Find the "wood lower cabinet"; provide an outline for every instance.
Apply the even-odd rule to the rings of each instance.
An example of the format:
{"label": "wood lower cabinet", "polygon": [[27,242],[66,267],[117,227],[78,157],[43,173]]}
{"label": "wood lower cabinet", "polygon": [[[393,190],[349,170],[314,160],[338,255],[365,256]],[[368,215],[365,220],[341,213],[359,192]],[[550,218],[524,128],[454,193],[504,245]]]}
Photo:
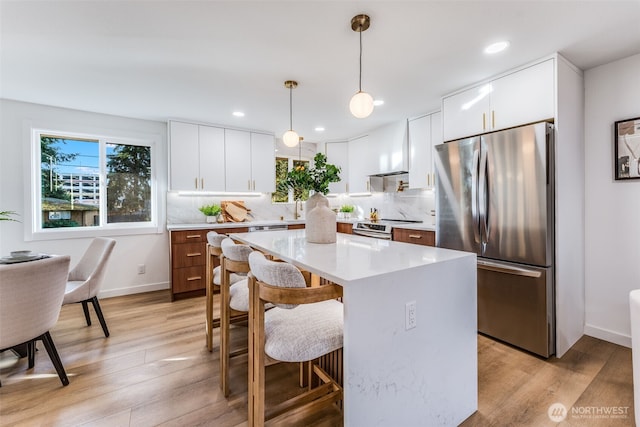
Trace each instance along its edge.
{"label": "wood lower cabinet", "polygon": [[301,224],[288,224],[288,228],[289,230],[298,229],[305,229],[305,224],[303,223],[299,223]]}
{"label": "wood lower cabinet", "polygon": [[337,232],[348,234],[352,234],[353,224],[351,223],[347,223],[337,222]]}
{"label": "wood lower cabinet", "polygon": [[206,250],[207,238],[206,236],[209,231],[216,231],[224,234],[245,232],[249,231],[247,227],[231,227],[227,228],[186,230],[176,230],[170,232],[171,246],[170,257],[171,255],[171,292],[172,300],[179,298],[193,296],[204,295],[206,287],[205,279],[206,275]]}
{"label": "wood lower cabinet", "polygon": [[417,244],[428,246],[435,246],[435,232],[428,230],[421,230],[398,228],[392,228],[392,237],[393,241],[403,242]]}

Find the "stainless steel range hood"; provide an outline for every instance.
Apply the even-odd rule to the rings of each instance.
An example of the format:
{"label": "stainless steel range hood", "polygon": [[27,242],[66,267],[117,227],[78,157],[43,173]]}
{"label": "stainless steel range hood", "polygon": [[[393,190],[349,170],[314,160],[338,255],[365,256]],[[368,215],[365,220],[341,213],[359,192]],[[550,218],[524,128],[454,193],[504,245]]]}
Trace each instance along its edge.
{"label": "stainless steel range hood", "polygon": [[372,192],[395,192],[402,191],[408,187],[409,179],[408,171],[395,171],[397,172],[392,172],[370,175],[370,187]]}

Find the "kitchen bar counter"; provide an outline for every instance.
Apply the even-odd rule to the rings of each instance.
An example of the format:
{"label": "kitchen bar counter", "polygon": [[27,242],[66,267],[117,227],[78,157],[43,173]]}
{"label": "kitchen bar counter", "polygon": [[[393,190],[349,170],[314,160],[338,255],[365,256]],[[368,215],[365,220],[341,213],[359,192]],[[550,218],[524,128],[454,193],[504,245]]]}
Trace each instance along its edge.
{"label": "kitchen bar counter", "polygon": [[[232,233],[231,237],[343,286],[344,316],[344,422],[345,426],[386,425],[458,425],[477,409],[477,334],[476,261],[475,254],[338,233],[336,244],[316,244],[305,242],[305,230],[284,230],[255,233]],[[408,303],[415,303],[416,327],[406,329],[406,312]]]}

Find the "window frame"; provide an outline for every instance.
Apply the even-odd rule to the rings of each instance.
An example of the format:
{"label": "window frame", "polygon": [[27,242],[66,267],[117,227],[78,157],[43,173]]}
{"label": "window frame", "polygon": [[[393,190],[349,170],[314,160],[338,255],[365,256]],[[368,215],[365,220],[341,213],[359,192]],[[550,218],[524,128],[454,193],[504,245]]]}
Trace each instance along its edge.
{"label": "window frame", "polygon": [[[27,192],[25,212],[28,213],[28,226],[24,226],[25,240],[50,240],[87,237],[146,234],[159,234],[163,232],[159,207],[160,198],[158,181],[159,173],[158,164],[159,160],[158,141],[149,135],[130,137],[132,136],[115,135],[116,132],[80,132],[57,127],[30,127],[30,133],[29,168],[28,169],[29,179],[25,180],[25,185]],[[100,178],[99,193],[100,202],[99,206],[100,226],[94,226],[49,228],[42,227],[42,194],[41,171],[41,135],[72,139],[99,140],[99,174]],[[150,180],[151,190],[151,221],[139,222],[125,222],[107,223],[106,177],[107,173],[107,144],[119,144],[149,147],[151,158],[151,176]]]}
{"label": "window frame", "polygon": [[[275,167],[275,163],[278,158],[286,158],[288,161],[287,170],[287,174],[293,167],[293,163],[297,161],[306,162],[309,167],[314,160],[306,157],[295,156],[289,155],[278,155],[277,152],[274,161],[274,169]],[[289,189],[287,194],[289,199],[285,202],[274,202],[271,196],[270,199],[272,205],[278,205],[293,204],[297,202],[294,199],[293,193],[293,189]],[[276,183],[276,189],[277,187],[277,181]]]}

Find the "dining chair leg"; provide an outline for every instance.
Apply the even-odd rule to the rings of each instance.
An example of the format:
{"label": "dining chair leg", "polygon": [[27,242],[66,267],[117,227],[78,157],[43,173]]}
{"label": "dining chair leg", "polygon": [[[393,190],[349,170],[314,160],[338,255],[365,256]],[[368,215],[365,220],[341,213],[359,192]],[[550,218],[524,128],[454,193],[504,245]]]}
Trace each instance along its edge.
{"label": "dining chair leg", "polygon": [[103,330],[105,337],[109,337],[110,334],[100,306],[99,302],[97,297],[93,297],[91,300],[93,306]]}
{"label": "dining chair leg", "polygon": [[81,302],[83,309],[87,325],[87,326],[91,326],[91,320],[87,302],[86,300]]}
{"label": "dining chair leg", "polygon": [[213,285],[208,275],[207,274],[206,295],[206,343],[208,351],[212,353],[213,347]]}
{"label": "dining chair leg", "polygon": [[32,369],[35,365],[36,340],[35,339],[27,343],[28,368],[28,369]]}
{"label": "dining chair leg", "polygon": [[47,331],[41,336],[37,339],[42,339],[43,343],[52,362],[64,387],[69,384],[69,381],[57,351],[55,345],[49,332]]}

